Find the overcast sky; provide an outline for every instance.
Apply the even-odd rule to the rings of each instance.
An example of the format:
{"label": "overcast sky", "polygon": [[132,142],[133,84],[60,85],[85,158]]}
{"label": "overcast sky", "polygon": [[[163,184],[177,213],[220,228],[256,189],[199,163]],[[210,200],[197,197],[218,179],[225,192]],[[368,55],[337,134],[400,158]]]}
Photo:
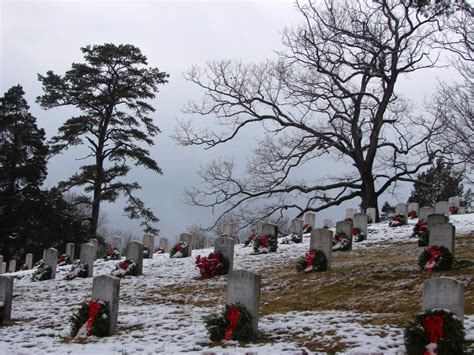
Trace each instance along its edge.
{"label": "overcast sky", "polygon": [[[141,169],[134,170],[131,176],[144,186],[140,196],[159,218],[160,236],[173,238],[193,223],[208,225],[213,218],[210,211],[184,205],[184,188],[199,184],[196,170],[213,156],[221,155],[243,157],[242,140],[209,154],[201,149],[177,146],[172,137],[177,118],[184,117],[180,110],[190,99],[200,97],[197,89],[183,79],[183,72],[192,65],[203,65],[208,60],[228,58],[257,62],[274,57],[274,51],[282,48],[281,31],[287,26],[292,26],[300,20],[292,1],[211,1],[205,2],[187,1],[1,1],[1,58],[0,87],[2,94],[15,84],[23,85],[32,114],[38,119],[38,125],[46,130],[48,138],[55,134],[59,126],[75,112],[64,108],[44,111],[34,102],[36,97],[42,94],[41,86],[37,79],[37,73],[43,74],[49,69],[61,75],[70,68],[72,62],[83,62],[80,47],[91,44],[124,43],[136,45],[148,58],[149,64],[170,74],[169,84],[163,86],[152,104],[156,109],[153,118],[162,131],[151,151],[164,173],[162,177]],[[50,187],[71,175],[79,165],[77,149],[53,159],[49,163],[49,175],[45,185]],[[138,223],[122,217],[122,203],[104,206],[111,227],[142,235]],[[322,212],[317,218],[317,225],[321,225],[324,218],[343,219],[343,208]],[[405,93],[414,93],[418,90],[413,84],[418,78],[413,78],[405,84]],[[436,75],[428,74],[423,80],[435,83]],[[354,202],[344,207],[357,207],[358,200]],[[400,199],[406,199],[402,192]]]}

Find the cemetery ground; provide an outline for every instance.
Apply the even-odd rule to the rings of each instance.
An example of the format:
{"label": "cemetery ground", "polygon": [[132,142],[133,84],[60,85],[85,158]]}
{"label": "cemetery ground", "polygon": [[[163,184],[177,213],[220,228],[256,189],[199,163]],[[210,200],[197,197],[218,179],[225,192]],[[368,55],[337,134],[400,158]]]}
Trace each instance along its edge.
{"label": "cemetery ground", "polygon": [[[403,324],[421,310],[422,284],[425,279],[435,276],[450,276],[465,284],[465,328],[470,350],[474,352],[474,214],[450,216],[451,221],[456,227],[456,258],[459,262],[457,269],[447,272],[426,273],[418,270],[417,259],[422,250],[410,236],[415,222],[410,221],[408,226],[389,228],[386,222],[369,226],[368,240],[354,245],[353,252],[333,252],[332,270],[321,273],[297,274],[295,267],[295,260],[304,254],[309,244],[309,238],[305,238],[302,244],[279,245],[277,253],[251,256],[252,248],[239,245],[235,248],[234,268],[257,272],[262,275],[262,283],[259,328],[260,334],[256,342],[248,343],[229,342],[213,343],[208,339],[202,318],[212,313],[221,312],[225,299],[227,276],[201,280],[194,264],[195,255],[208,255],[211,249],[194,250],[192,258],[170,259],[168,254],[155,254],[153,259],[145,259],[142,276],[121,279],[118,324],[118,331],[114,336],[103,338],[90,337],[85,340],[73,340],[69,339],[69,317],[91,293],[92,278],[69,281],[63,280],[70,267],[58,267],[56,280],[31,283],[30,278],[32,271],[17,272],[14,290],[12,322],[0,329],[0,354],[53,353],[95,354],[102,353],[142,353],[223,352],[229,353],[334,352],[372,352],[395,353],[403,350]],[[115,267],[116,261],[99,260],[95,263],[94,276],[109,274]]]}

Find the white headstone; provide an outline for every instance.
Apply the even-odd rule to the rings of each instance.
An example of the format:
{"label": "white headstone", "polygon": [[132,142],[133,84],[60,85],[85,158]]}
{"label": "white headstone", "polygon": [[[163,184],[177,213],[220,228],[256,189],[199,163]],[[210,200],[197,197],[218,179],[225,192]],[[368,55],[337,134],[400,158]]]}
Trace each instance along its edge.
{"label": "white headstone", "polygon": [[332,258],[333,236],[333,232],[329,230],[324,228],[318,229],[313,229],[311,233],[310,244],[309,250],[315,249],[323,251],[324,255],[326,256],[327,262],[327,269],[330,270],[332,265]]}
{"label": "white headstone", "polygon": [[413,202],[408,205],[408,212],[414,211],[418,217],[419,213],[419,204],[415,202]]}
{"label": "white headstone", "polygon": [[12,301],[13,295],[13,285],[14,279],[7,276],[0,276],[0,304],[3,304],[3,322],[0,321],[0,325],[1,325],[11,320]]}
{"label": "white headstone", "polygon": [[291,223],[292,233],[293,233],[301,237],[303,234],[304,221],[300,219],[293,219]]}
{"label": "white headstone", "polygon": [[448,215],[449,211],[449,205],[448,201],[437,201],[435,205],[435,213],[438,214],[443,214]]}
{"label": "white headstone", "polygon": [[342,232],[348,237],[349,241],[349,250],[352,250],[352,235],[353,223],[346,221],[338,221],[336,224],[336,236],[341,232]]}
{"label": "white headstone", "polygon": [[93,275],[94,263],[95,258],[94,257],[94,245],[90,243],[85,243],[81,245],[80,254],[80,263],[83,264],[87,264],[88,266],[88,277],[92,277]]}
{"label": "white headstone", "polygon": [[95,238],[91,238],[88,243],[92,244],[94,247],[94,255],[93,253],[94,259],[97,259],[98,255],[97,256],[98,252],[98,246],[99,244],[97,239]]}
{"label": "white headstone", "polygon": [[459,206],[458,213],[459,214],[466,214],[466,207],[462,206],[460,208]]}
{"label": "white headstone", "polygon": [[3,255],[0,255],[0,274],[2,274],[6,272],[7,271],[3,269]]}
{"label": "white headstone", "polygon": [[407,219],[408,215],[408,207],[406,203],[398,203],[395,208],[395,214],[398,215],[404,215]]}
{"label": "white headstone", "polygon": [[460,206],[461,201],[459,196],[453,196],[448,199],[449,206],[453,206],[457,208],[461,207]]}
{"label": "white headstone", "polygon": [[137,276],[142,275],[143,265],[143,250],[144,246],[142,242],[136,241],[132,241],[127,244],[126,257],[128,259],[132,259],[137,264],[135,276]]}
{"label": "white headstone", "polygon": [[354,215],[354,214],[358,212],[358,210],[354,208],[350,208],[346,209],[346,218],[348,218],[352,219]]}
{"label": "white headstone", "polygon": [[149,252],[148,251],[147,259],[151,259],[153,258],[154,246],[154,235],[146,233],[143,237],[143,244],[144,248],[147,248]]}
{"label": "white headstone", "polygon": [[432,309],[448,309],[454,314],[463,322],[464,318],[464,284],[455,280],[455,279],[447,277],[433,277],[424,281],[423,288],[422,310],[424,311]]}
{"label": "white headstone", "polygon": [[304,216],[304,224],[308,224],[309,225],[313,228],[315,228],[316,224],[316,214],[312,212],[306,212]]}
{"label": "white headstone", "polygon": [[353,228],[359,228],[364,235],[367,236],[367,228],[368,218],[367,214],[363,213],[355,213],[353,217]]}
{"label": "white headstone", "polygon": [[427,206],[420,208],[419,213],[419,219],[427,221],[429,215],[434,214],[435,214],[435,209],[432,207]]}
{"label": "white headstone", "polygon": [[323,222],[323,227],[328,228],[333,228],[333,223],[331,219],[325,219]]}
{"label": "white headstone", "polygon": [[225,223],[227,224],[224,224],[224,230],[223,234],[227,236],[228,237],[233,238],[234,234],[234,225],[229,223]]}
{"label": "white headstone", "polygon": [[229,262],[229,271],[230,273],[233,269],[234,251],[234,240],[235,239],[224,236],[215,239],[214,244],[214,248],[215,252],[219,252],[223,254],[223,255]]}
{"label": "white headstone", "polygon": [[376,223],[376,209],[372,207],[368,208],[367,208],[366,212],[367,214],[371,219],[371,223]]}
{"label": "white headstone", "polygon": [[264,223],[262,227],[262,232],[261,234],[265,236],[268,235],[270,235],[274,237],[278,237],[278,226],[272,224],[266,223]]}
{"label": "white headstone", "polygon": [[170,251],[169,246],[169,240],[166,238],[160,238],[159,247],[164,249],[163,250],[166,252],[168,252]]}
{"label": "white headstone", "polygon": [[58,251],[54,248],[49,248],[44,251],[44,263],[45,267],[51,267],[51,279],[55,279],[58,256]]}
{"label": "white headstone", "polygon": [[448,218],[446,215],[442,214],[432,214],[428,216],[427,221],[427,228],[429,232],[433,226],[437,224],[443,224],[448,223]]}
{"label": "white headstone", "polygon": [[32,268],[33,264],[33,254],[29,253],[28,253],[25,258],[25,263],[28,270]]}
{"label": "white headstone", "polygon": [[8,272],[11,273],[12,273],[16,271],[16,260],[10,260],[9,265]]}
{"label": "white headstone", "polygon": [[190,252],[195,249],[194,245],[194,241],[193,236],[189,233],[181,233],[180,236],[179,240],[182,241],[186,242],[188,246]]}
{"label": "white headstone", "polygon": [[93,278],[92,299],[95,300],[100,300],[106,302],[108,302],[110,315],[109,320],[110,322],[109,335],[113,335],[116,331],[117,327],[118,309],[119,301],[120,279],[109,275],[98,276]]}
{"label": "white headstone", "polygon": [[75,255],[75,244],[73,243],[67,243],[66,245],[66,249],[65,254],[69,255],[71,262],[74,261]]}
{"label": "white headstone", "polygon": [[429,246],[442,246],[447,248],[454,256],[455,254],[455,226],[448,223],[442,224],[436,224],[432,226],[429,232]]}
{"label": "white headstone", "polygon": [[123,252],[123,239],[121,236],[117,235],[116,235],[112,237],[112,247],[117,249],[121,255]]}
{"label": "white headstone", "polygon": [[229,273],[228,280],[226,303],[228,305],[235,303],[241,303],[249,312],[252,316],[253,320],[252,324],[254,332],[256,333],[258,329],[258,319],[260,300],[261,278],[259,274],[244,270],[235,270]]}
{"label": "white headstone", "polygon": [[6,273],[7,267],[7,266],[6,262],[2,262],[2,264],[0,266],[1,271],[0,274]]}
{"label": "white headstone", "polygon": [[264,224],[263,221],[256,221],[255,224],[255,232],[259,234],[262,234],[263,224]]}

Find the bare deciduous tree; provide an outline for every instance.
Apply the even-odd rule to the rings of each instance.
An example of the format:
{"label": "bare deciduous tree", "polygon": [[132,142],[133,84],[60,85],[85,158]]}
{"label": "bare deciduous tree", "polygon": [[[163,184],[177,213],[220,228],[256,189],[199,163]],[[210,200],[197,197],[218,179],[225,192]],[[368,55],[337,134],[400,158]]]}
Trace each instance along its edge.
{"label": "bare deciduous tree", "polygon": [[[296,5],[303,20],[302,25],[284,32],[283,40],[286,50],[278,54],[278,60],[248,65],[233,61],[212,62],[205,68],[194,67],[187,74],[187,79],[204,90],[202,102],[190,104],[186,110],[189,114],[215,117],[219,126],[215,129],[199,129],[189,121],[180,122],[175,136],[182,145],[201,145],[207,149],[217,147],[232,140],[249,126],[261,123],[266,133],[259,142],[243,176],[238,176],[233,161],[217,159],[200,171],[206,188],[187,191],[190,202],[197,206],[222,207],[220,217],[234,210],[255,211],[258,218],[281,215],[288,209],[296,210],[299,217],[306,211],[320,211],[357,198],[361,199],[361,208],[378,207],[378,197],[399,181],[413,181],[418,171],[432,162],[436,152],[432,150],[430,142],[443,126],[437,120],[424,118],[396,88],[401,76],[421,70],[436,67],[439,53],[428,45],[442,26],[446,17],[440,16],[447,7],[439,6],[428,14],[421,14],[412,1],[378,0],[325,0],[320,8],[313,3]],[[295,171],[306,169],[308,178],[312,174],[309,168],[321,156],[346,163],[347,173],[343,176],[328,176],[320,181],[295,179]]]}

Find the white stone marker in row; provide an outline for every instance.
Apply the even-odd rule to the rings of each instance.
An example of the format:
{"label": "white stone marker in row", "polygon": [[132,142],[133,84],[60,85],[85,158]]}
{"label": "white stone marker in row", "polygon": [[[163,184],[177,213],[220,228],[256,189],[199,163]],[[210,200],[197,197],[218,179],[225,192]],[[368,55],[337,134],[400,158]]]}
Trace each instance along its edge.
{"label": "white stone marker in row", "polygon": [[259,221],[261,220],[255,222],[255,232],[258,234],[262,234],[263,226],[263,221]]}
{"label": "white stone marker in row", "polygon": [[8,272],[11,273],[12,273],[16,271],[16,260],[10,260],[9,265]]}
{"label": "white stone marker in row", "polygon": [[13,296],[13,281],[14,279],[7,276],[0,276],[0,304],[3,304],[3,322],[0,321],[0,325],[3,325],[6,321],[10,321],[11,319],[12,300]]}
{"label": "white stone marker in row", "polygon": [[448,223],[448,218],[446,215],[442,214],[432,214],[428,216],[427,221],[427,227],[428,231],[431,231],[431,229],[434,225],[439,224],[443,224]]}
{"label": "white stone marker in row", "polygon": [[448,199],[448,202],[449,206],[453,206],[457,208],[461,207],[460,206],[460,203],[461,201],[459,196],[453,196]]}
{"label": "white stone marker in row", "polygon": [[348,218],[352,219],[354,215],[355,214],[359,212],[358,209],[353,208],[350,208],[346,209],[346,214],[345,218],[348,219]]}
{"label": "white stone marker in row", "polygon": [[75,244],[73,243],[67,243],[66,245],[66,249],[65,254],[67,254],[70,258],[71,262],[74,261],[75,255]]}
{"label": "white stone marker in row", "polygon": [[235,243],[233,238],[230,238],[226,236],[223,236],[216,238],[214,242],[214,251],[222,253],[225,258],[229,261],[229,271],[230,273],[233,269],[234,251],[234,247]]}
{"label": "white stone marker in row", "polygon": [[325,219],[323,222],[323,227],[326,228],[333,228],[333,223],[331,219]]}
{"label": "white stone marker in row", "polygon": [[303,233],[304,221],[300,219],[293,219],[291,223],[291,227],[292,233],[302,237]]}
{"label": "white stone marker in row", "polygon": [[6,273],[7,269],[7,265],[6,262],[2,262],[0,266],[0,274],[2,274]]}
{"label": "white stone marker in row", "polygon": [[3,255],[0,255],[0,274],[2,274],[6,272],[3,268]]}
{"label": "white stone marker in row", "polygon": [[138,241],[132,241],[127,244],[126,257],[128,259],[132,259],[136,264],[136,272],[134,276],[137,276],[142,275],[143,265],[143,252],[144,246],[142,242]]}
{"label": "white stone marker in row", "polygon": [[408,207],[406,203],[398,203],[395,208],[395,214],[398,215],[404,215],[406,219],[408,216]]}
{"label": "white stone marker in row", "polygon": [[154,235],[148,233],[143,236],[143,242],[144,248],[148,249],[148,254],[146,258],[148,259],[152,259],[153,258],[154,246],[154,239],[155,239]]}
{"label": "white stone marker in row", "polygon": [[26,254],[25,260],[25,264],[28,270],[32,269],[33,263],[33,254],[31,253],[27,253],[29,254]]}
{"label": "white stone marker in row", "polygon": [[258,327],[258,318],[260,301],[261,277],[259,274],[244,270],[235,270],[229,273],[227,289],[226,304],[229,305],[235,303],[241,303],[249,312],[252,316],[252,326],[255,333],[257,333]]}
{"label": "white stone marker in row", "polygon": [[437,201],[435,205],[435,213],[439,214],[443,214],[448,215],[449,211],[449,205],[448,201]]}
{"label": "white stone marker in row", "polygon": [[88,276],[86,277],[92,277],[93,275],[94,263],[94,245],[90,243],[85,243],[81,245],[80,254],[80,263],[88,265]]}
{"label": "white stone marker in row", "polygon": [[363,213],[355,213],[353,219],[353,228],[359,228],[364,235],[367,236],[367,228],[368,218],[367,214]]}
{"label": "white stone marker in row", "polygon": [[120,279],[109,275],[104,275],[100,276],[94,277],[93,281],[92,296],[92,300],[100,300],[104,302],[108,302],[110,315],[109,320],[110,324],[109,331],[109,335],[113,335],[116,331],[117,327],[118,309],[119,301]]}
{"label": "white stone marker in row", "polygon": [[463,322],[464,318],[464,284],[452,278],[446,277],[434,277],[424,281],[423,287],[422,310],[424,311],[432,309],[448,309]]}
{"label": "white stone marker in row", "polygon": [[160,238],[159,247],[163,249],[165,251],[163,252],[167,252],[171,251],[169,249],[169,240],[166,238]]}
{"label": "white stone marker in row", "polygon": [[376,223],[376,209],[372,207],[368,207],[370,208],[367,208],[366,213],[370,218],[371,219],[371,223]]}
{"label": "white stone marker in row", "polygon": [[234,234],[234,225],[229,223],[225,223],[224,226],[223,234],[230,238],[233,238]]}
{"label": "white stone marker in row", "polygon": [[327,269],[330,270],[332,265],[332,258],[333,236],[333,232],[324,228],[312,229],[311,235],[309,249],[321,250],[324,254],[327,260]]}
{"label": "white stone marker in row", "polygon": [[316,224],[316,214],[312,212],[306,212],[304,216],[304,224],[308,224],[309,225],[313,228],[315,228]]}
{"label": "white stone marker in row", "polygon": [[49,279],[55,279],[56,273],[57,264],[58,256],[58,251],[54,248],[51,248],[44,250],[44,266],[46,267],[50,267],[51,269],[51,278]]}
{"label": "white stone marker in row", "polygon": [[352,250],[352,235],[353,223],[352,223],[348,221],[338,221],[336,224],[336,236],[340,234],[340,232],[342,232],[348,237],[349,241],[349,250]]}
{"label": "white stone marker in row", "polygon": [[276,238],[277,236],[278,238],[278,226],[276,225],[271,224],[267,223],[263,223],[262,228],[262,232],[261,234],[265,236],[268,235],[270,235]]}
{"label": "white stone marker in row", "polygon": [[122,237],[118,235],[114,235],[112,238],[112,247],[117,249],[122,256],[123,250],[123,241]]}
{"label": "white stone marker in row", "polygon": [[423,220],[427,221],[429,215],[434,214],[435,214],[435,210],[433,207],[427,206],[425,206],[421,208],[420,207],[419,214],[418,218]]}
{"label": "white stone marker in row", "polygon": [[90,238],[88,243],[92,244],[94,246],[94,250],[93,257],[94,255],[94,260],[97,259],[98,255],[97,256],[98,252],[98,240],[95,238]]}
{"label": "white stone marker in row", "polygon": [[419,203],[413,202],[408,205],[408,212],[414,211],[418,217],[419,213]]}
{"label": "white stone marker in row", "polygon": [[442,224],[436,224],[432,226],[429,232],[429,246],[442,246],[447,248],[454,256],[455,254],[455,226],[449,223],[444,223]]}

